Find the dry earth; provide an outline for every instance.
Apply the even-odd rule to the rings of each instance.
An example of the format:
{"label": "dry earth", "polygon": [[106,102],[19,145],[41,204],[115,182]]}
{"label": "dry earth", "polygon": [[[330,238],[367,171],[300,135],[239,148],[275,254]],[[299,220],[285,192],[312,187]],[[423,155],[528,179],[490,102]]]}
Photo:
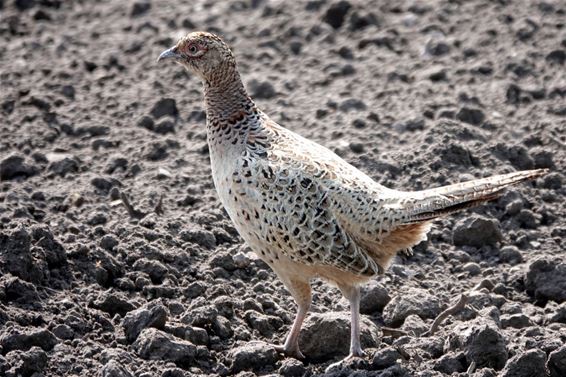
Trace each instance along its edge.
{"label": "dry earth", "polygon": [[[416,247],[414,256],[397,259],[393,267],[366,288],[362,305],[367,357],[331,371],[331,375],[396,376],[472,376],[566,376],[566,260],[564,252],[566,179],[566,4],[559,0],[305,1],[110,1],[0,0],[0,376],[43,376],[168,377],[206,375],[318,375],[348,352],[348,305],[336,289],[316,281],[313,308],[300,339],[307,360],[284,359],[267,344],[282,341],[294,317],[295,304],[275,275],[244,246],[216,197],[210,175],[200,83],[175,64],[156,64],[156,56],[188,30],[209,30],[223,35],[234,48],[246,86],[261,108],[284,126],[329,147],[385,185],[400,189],[413,190],[523,169],[549,167],[551,173],[535,182],[521,185],[490,205],[435,222],[429,241]],[[472,291],[468,307],[447,319],[435,335],[422,335],[439,313],[483,280],[483,288]],[[134,208],[129,214],[119,197],[127,193]],[[382,333],[383,325],[405,332]]]}

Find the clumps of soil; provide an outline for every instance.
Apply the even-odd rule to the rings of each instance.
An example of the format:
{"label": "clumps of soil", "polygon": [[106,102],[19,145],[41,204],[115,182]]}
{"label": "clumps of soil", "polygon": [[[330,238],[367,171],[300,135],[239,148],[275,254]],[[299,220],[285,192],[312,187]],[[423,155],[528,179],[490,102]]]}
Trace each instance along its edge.
{"label": "clumps of soil", "polygon": [[[157,56],[184,32],[199,29],[220,33],[234,48],[242,76],[259,107],[286,127],[327,146],[383,184],[400,190],[417,190],[521,169],[550,168],[552,173],[533,182],[520,185],[489,205],[436,221],[428,239],[416,247],[412,256],[400,256],[386,273],[365,286],[362,301],[362,336],[367,356],[330,369],[328,375],[387,376],[566,376],[566,260],[564,256],[566,143],[564,7],[563,2],[417,1],[376,2],[316,0],[306,2],[198,1],[71,2],[55,0],[0,1],[1,78],[0,115],[0,376],[35,376],[174,377],[204,375],[257,375],[316,376],[348,353],[349,307],[337,289],[316,280],[312,309],[300,337],[306,360],[283,358],[270,344],[282,343],[296,313],[293,301],[273,272],[244,245],[218,201],[211,179],[200,82],[174,64],[156,64]],[[441,313],[457,304],[463,296],[467,304],[445,317],[433,332],[430,328]]]}

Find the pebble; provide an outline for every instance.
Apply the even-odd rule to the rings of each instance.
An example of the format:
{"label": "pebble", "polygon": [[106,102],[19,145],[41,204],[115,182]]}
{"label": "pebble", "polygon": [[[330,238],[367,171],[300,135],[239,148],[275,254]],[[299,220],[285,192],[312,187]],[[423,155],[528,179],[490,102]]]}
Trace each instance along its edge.
{"label": "pebble", "polygon": [[261,371],[273,371],[278,358],[278,354],[272,346],[266,343],[255,341],[257,342],[251,342],[233,349],[229,352],[229,357],[232,361],[230,368],[232,373],[238,373],[245,370],[260,372]]}
{"label": "pebble", "polygon": [[466,371],[466,367],[467,363],[465,354],[462,352],[457,353],[449,352],[441,357],[435,361],[433,369],[446,375],[451,375],[455,373],[461,373]]}
{"label": "pebble", "polygon": [[566,300],[566,264],[554,259],[540,258],[529,264],[525,279],[525,288],[528,294],[532,296],[537,300],[545,301],[548,300],[553,300],[557,302],[562,302]]}
{"label": "pebble", "polygon": [[284,377],[303,377],[306,373],[306,369],[302,361],[292,358],[287,358],[281,362],[281,366],[278,370],[279,374]]}
{"label": "pebble", "polygon": [[562,377],[566,376],[566,345],[562,345],[561,347],[555,350],[550,353],[548,358],[547,367],[551,377]]}
{"label": "pebble", "polygon": [[151,279],[155,283],[161,283],[169,271],[165,265],[157,260],[153,260],[145,258],[141,258],[136,261],[132,266],[134,270],[142,271],[146,273]]}
{"label": "pebble", "polygon": [[[350,316],[348,312],[327,312],[325,313],[313,313],[308,316],[302,328],[299,341],[303,354],[310,359],[319,361],[324,360],[328,360],[336,356],[340,356],[344,357],[348,354],[350,333]],[[380,343],[379,336],[379,328],[373,323],[361,315],[360,324],[361,340],[362,348],[375,347]]]}
{"label": "pebble", "polygon": [[179,232],[179,237],[184,241],[195,243],[204,247],[207,249],[212,249],[216,247],[216,239],[213,233],[201,227],[197,226],[192,226]]}
{"label": "pebble", "polygon": [[146,304],[138,309],[128,312],[124,318],[122,324],[127,340],[131,343],[135,341],[140,333],[145,329],[150,327],[159,329],[163,329],[167,320],[168,314],[167,310],[160,300],[156,300]]}
{"label": "pebble", "polygon": [[39,347],[33,346],[26,352],[18,350],[7,353],[6,358],[12,366],[8,371],[7,369],[5,376],[8,377],[18,377],[22,376],[27,377],[41,375],[41,373],[48,364],[48,357],[46,352]]}
{"label": "pebble", "polygon": [[501,377],[521,377],[544,376],[546,375],[545,362],[546,364],[546,353],[539,349],[532,349],[517,355],[510,359],[505,367],[500,374]]}
{"label": "pebble", "polygon": [[499,221],[496,219],[483,217],[478,215],[471,215],[458,222],[455,227],[453,233],[453,241],[456,246],[463,246],[463,245],[476,247],[478,248],[484,245],[494,245],[502,240]]}
{"label": "pebble", "polygon": [[389,326],[397,327],[401,325],[409,315],[416,314],[422,319],[434,319],[442,310],[440,300],[426,291],[419,289],[410,289],[402,295],[394,296],[391,301],[387,304],[383,310],[383,319],[386,325]]}
{"label": "pebble", "polygon": [[459,325],[454,328],[451,335],[447,341],[448,348],[453,351],[463,351],[466,357],[467,363],[475,362],[478,369],[486,367],[500,370],[507,364],[508,354],[505,338],[495,322],[490,318],[481,316],[470,322]]}
{"label": "pebble", "polygon": [[475,126],[479,126],[484,122],[486,118],[484,112],[477,108],[463,107],[456,113],[456,118],[461,121]]}
{"label": "pebble", "polygon": [[14,350],[26,351],[32,347],[36,346],[46,351],[50,351],[59,342],[54,334],[49,330],[37,328],[27,328],[23,329],[18,327],[12,327],[4,331],[0,338],[0,345],[4,354]]}
{"label": "pebble", "polygon": [[396,364],[398,360],[403,358],[399,351],[393,347],[388,346],[379,350],[374,353],[371,364],[374,368],[379,370],[388,368]]}
{"label": "pebble", "polygon": [[147,1],[143,0],[145,1],[136,1],[132,6],[132,8],[130,14],[131,17],[139,17],[147,13],[151,8],[151,1]]}
{"label": "pebble", "polygon": [[470,263],[466,263],[462,268],[462,270],[467,272],[472,276],[476,276],[481,274],[482,270],[479,264],[472,262],[468,262]]}
{"label": "pebble", "polygon": [[94,307],[108,313],[112,316],[119,313],[122,317],[128,312],[134,310],[135,306],[127,300],[127,298],[124,294],[117,292],[102,292],[98,297],[93,303]]}
{"label": "pebble", "polygon": [[115,360],[111,360],[105,364],[101,371],[102,377],[133,377],[132,373],[126,368],[117,361]]}
{"label": "pebble", "polygon": [[323,17],[323,21],[331,26],[335,29],[337,29],[341,27],[345,21],[346,15],[352,6],[348,1],[342,0],[330,5],[326,11]]}
{"label": "pebble", "polygon": [[383,309],[391,299],[389,295],[388,291],[384,285],[373,280],[367,284],[363,286],[361,292],[360,309],[360,313],[365,314],[372,314],[376,312],[380,312],[384,310]]}
{"label": "pebble", "polygon": [[155,328],[144,328],[132,346],[137,355],[146,360],[160,360],[173,362],[178,366],[186,368],[192,365],[197,352],[197,347],[191,343],[185,340],[175,339],[170,335],[162,331]]}
{"label": "pebble", "polygon": [[519,314],[502,315],[500,318],[502,328],[515,328],[519,329],[531,326],[533,326],[533,322],[531,321],[529,317],[521,313],[517,313]]}
{"label": "pebble", "polygon": [[38,168],[26,161],[26,159],[22,156],[14,154],[7,157],[0,161],[0,180],[7,180],[14,179],[18,177],[22,177],[26,178],[35,175],[39,172]]}
{"label": "pebble", "polygon": [[150,111],[151,116],[155,119],[160,118],[164,116],[170,116],[176,118],[179,114],[176,103],[175,99],[171,98],[161,98],[155,103]]}
{"label": "pebble", "polygon": [[66,156],[49,163],[48,169],[57,175],[64,177],[68,174],[75,173],[79,170],[79,163],[74,157],[70,156]]}
{"label": "pebble", "polygon": [[261,81],[254,79],[247,84],[252,98],[265,99],[270,99],[276,96],[276,91],[273,85],[268,81]]}

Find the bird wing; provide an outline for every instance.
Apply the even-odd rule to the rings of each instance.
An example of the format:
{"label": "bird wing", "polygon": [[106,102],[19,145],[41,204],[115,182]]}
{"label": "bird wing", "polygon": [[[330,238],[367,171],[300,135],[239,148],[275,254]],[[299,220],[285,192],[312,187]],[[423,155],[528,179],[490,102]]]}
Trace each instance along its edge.
{"label": "bird wing", "polygon": [[244,216],[251,222],[252,236],[264,240],[292,260],[308,265],[319,265],[330,266],[359,275],[370,276],[383,272],[379,266],[352,237],[344,228],[334,213],[330,191],[316,176],[313,166],[307,167],[294,157],[288,160],[272,154],[265,158],[259,158],[247,152],[238,161],[240,174],[235,178],[235,182],[241,182],[233,191],[241,200],[246,212]]}

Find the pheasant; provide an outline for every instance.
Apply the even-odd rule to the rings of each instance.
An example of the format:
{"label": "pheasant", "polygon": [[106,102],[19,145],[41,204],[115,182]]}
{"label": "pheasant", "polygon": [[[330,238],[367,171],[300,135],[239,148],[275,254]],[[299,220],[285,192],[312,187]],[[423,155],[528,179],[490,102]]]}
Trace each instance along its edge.
{"label": "pheasant", "polygon": [[544,175],[545,169],[522,171],[415,192],[398,191],[384,187],[325,147],[306,139],[276,123],[257,107],[247,93],[241,80],[233,52],[219,36],[205,32],[193,32],[180,39],[176,45],[160,54],[158,61],[173,60],[198,76],[203,82],[207,121],[207,134],[213,179],[219,198],[242,238],[261,259],[266,262],[282,281],[297,303],[298,309],[294,322],[283,345],[275,346],[278,351],[292,357],[303,358],[298,342],[300,329],[311,304],[311,280],[317,276],[335,285],[349,301],[351,314],[350,358],[364,356],[360,341],[360,286],[387,269],[397,252],[410,248],[425,239],[433,219],[498,198],[508,186]]}

